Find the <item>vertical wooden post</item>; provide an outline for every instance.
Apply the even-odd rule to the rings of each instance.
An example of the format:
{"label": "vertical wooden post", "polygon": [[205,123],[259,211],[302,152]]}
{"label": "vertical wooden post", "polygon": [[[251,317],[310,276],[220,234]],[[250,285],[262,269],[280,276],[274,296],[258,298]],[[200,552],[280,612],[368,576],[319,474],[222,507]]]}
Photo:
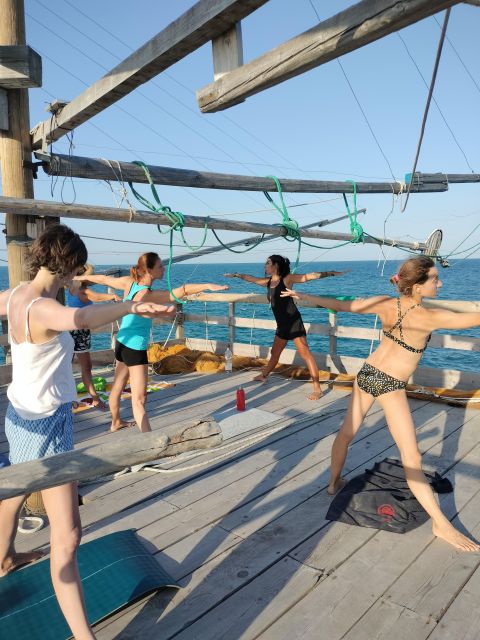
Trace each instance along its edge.
{"label": "vertical wooden post", "polygon": [[185,339],[184,327],[185,317],[183,310],[183,305],[178,302],[176,306],[177,312],[177,319],[176,330],[175,335],[176,339]]}
{"label": "vertical wooden post", "polygon": [[329,356],[333,356],[337,355],[337,338],[334,334],[337,326],[337,314],[329,311],[328,318],[330,328],[329,337]]}
{"label": "vertical wooden post", "polygon": [[223,75],[243,64],[243,49],[241,23],[239,22],[226,31],[226,32],[212,40],[212,45],[214,72],[214,79],[217,80]]}
{"label": "vertical wooden post", "polygon": [[[0,169],[2,177],[2,190],[4,196],[23,198],[34,198],[32,169],[24,166],[24,161],[31,161],[30,123],[29,114],[28,89],[8,89],[6,93],[8,105],[8,128],[0,131]],[[10,286],[14,286],[20,282],[30,279],[25,267],[25,259],[27,250],[32,238],[39,232],[38,225],[43,229],[43,219],[6,214],[7,251]],[[0,0],[0,45],[26,45],[24,6],[23,0]],[[27,234],[27,228],[32,231]]]}
{"label": "vertical wooden post", "polygon": [[233,353],[234,349],[235,337],[235,326],[234,322],[235,318],[235,303],[228,303],[228,315],[229,337],[230,349]]}

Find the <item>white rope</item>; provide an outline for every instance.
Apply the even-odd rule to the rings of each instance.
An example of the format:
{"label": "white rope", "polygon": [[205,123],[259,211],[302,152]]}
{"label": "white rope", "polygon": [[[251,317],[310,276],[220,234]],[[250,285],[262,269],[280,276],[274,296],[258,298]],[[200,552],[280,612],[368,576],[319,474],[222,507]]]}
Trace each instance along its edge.
{"label": "white rope", "polygon": [[[240,439],[241,444],[237,447],[238,441],[237,441],[217,447],[214,450],[210,449],[204,450],[190,454],[184,460],[206,455],[214,451],[221,451],[227,449],[227,452],[208,460],[184,467],[168,468],[164,468],[160,466],[145,466],[141,469],[152,471],[159,473],[176,473],[188,471],[208,465],[212,463],[230,456],[243,450],[273,434],[288,428],[292,425],[287,424],[268,429],[258,434],[257,434]],[[344,412],[340,409],[322,414],[322,419]],[[315,419],[310,416],[304,420],[306,421]]]}

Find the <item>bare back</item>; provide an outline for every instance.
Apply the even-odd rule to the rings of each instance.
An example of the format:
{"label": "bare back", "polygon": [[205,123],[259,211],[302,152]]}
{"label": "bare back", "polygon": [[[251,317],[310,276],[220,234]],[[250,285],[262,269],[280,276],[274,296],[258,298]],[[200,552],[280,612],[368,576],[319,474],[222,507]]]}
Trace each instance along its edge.
{"label": "bare back", "polygon": [[[34,300],[45,297],[31,283],[19,287],[12,291],[9,307],[9,327],[10,335],[17,344],[27,341],[27,310],[29,306]],[[41,304],[40,299],[37,303],[32,305],[28,314],[28,328],[30,332],[29,341],[35,344],[41,344],[47,342],[56,336],[60,332],[47,328],[44,323],[40,323],[36,318],[36,304]]]}
{"label": "bare back", "polygon": [[[413,307],[413,303],[405,298],[400,298],[400,306],[402,314],[406,313],[402,319],[401,324],[402,336],[397,326],[399,317],[397,303],[397,298],[391,298],[383,304],[379,314],[383,330],[392,333],[414,349],[423,352],[431,332],[430,311],[420,306]],[[368,357],[367,362],[395,378],[406,381],[415,370],[423,353],[415,353],[402,346],[392,339],[383,335],[379,347]]]}

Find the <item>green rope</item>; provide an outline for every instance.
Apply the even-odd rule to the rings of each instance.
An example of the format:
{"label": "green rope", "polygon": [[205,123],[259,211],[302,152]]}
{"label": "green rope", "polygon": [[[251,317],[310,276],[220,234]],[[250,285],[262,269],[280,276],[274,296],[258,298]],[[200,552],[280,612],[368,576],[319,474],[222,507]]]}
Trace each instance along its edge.
{"label": "green rope", "polygon": [[250,251],[255,248],[264,240],[265,234],[262,234],[262,236],[250,246],[245,249],[241,250],[235,250],[223,243],[214,229],[211,229],[212,234],[213,234],[221,246],[229,251],[237,254],[241,254]]}
{"label": "green rope", "polygon": [[295,273],[298,267],[300,260],[301,247],[302,243],[298,222],[290,218],[288,211],[283,198],[283,191],[280,183],[277,177],[273,176],[266,176],[274,181],[280,200],[280,205],[275,202],[268,191],[262,191],[267,199],[282,216],[282,225],[286,231],[285,241],[286,240],[290,242],[297,241],[298,243],[297,254],[295,264],[292,269],[292,273]]}
{"label": "green rope", "polygon": [[355,181],[351,180],[346,180],[353,185],[353,204],[354,210],[352,214],[348,202],[345,192],[343,195],[344,200],[349,218],[350,226],[350,231],[353,236],[352,243],[364,242],[364,233],[363,229],[361,225],[357,220],[358,211],[357,206],[357,185]]}
{"label": "green rope", "polygon": [[156,204],[151,202],[136,190],[131,182],[128,183],[133,194],[140,203],[152,212],[164,214],[170,223],[170,227],[167,230],[163,231],[160,224],[156,225],[158,230],[161,234],[169,233],[169,258],[167,268],[167,285],[170,294],[177,303],[184,305],[186,301],[178,298],[174,293],[171,284],[171,268],[173,256],[173,231],[179,231],[183,242],[190,250],[195,251],[200,249],[205,243],[207,237],[208,227],[208,218],[205,224],[203,238],[200,245],[196,246],[190,245],[186,240],[183,231],[185,224],[185,219],[183,214],[177,211],[173,211],[170,207],[163,205],[158,194],[147,165],[140,161],[133,161],[133,163],[142,168],[149,184],[154,200]]}

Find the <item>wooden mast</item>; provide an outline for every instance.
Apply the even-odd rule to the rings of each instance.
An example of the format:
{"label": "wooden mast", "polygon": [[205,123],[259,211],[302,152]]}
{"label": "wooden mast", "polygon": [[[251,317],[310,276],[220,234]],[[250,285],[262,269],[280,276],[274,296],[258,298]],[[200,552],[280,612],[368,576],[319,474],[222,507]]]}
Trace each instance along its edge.
{"label": "wooden mast", "polygon": [[[2,190],[4,196],[23,198],[34,198],[33,178],[31,169],[24,166],[24,162],[31,159],[28,92],[27,88],[15,88],[6,90],[8,109],[8,129],[0,131],[0,166],[2,177]],[[25,269],[25,255],[30,239],[27,234],[28,217],[7,213],[5,218],[7,235],[7,250],[10,286],[14,286],[22,280],[28,280],[29,276]],[[26,44],[24,8],[23,0],[0,0],[0,45],[18,46]]]}

